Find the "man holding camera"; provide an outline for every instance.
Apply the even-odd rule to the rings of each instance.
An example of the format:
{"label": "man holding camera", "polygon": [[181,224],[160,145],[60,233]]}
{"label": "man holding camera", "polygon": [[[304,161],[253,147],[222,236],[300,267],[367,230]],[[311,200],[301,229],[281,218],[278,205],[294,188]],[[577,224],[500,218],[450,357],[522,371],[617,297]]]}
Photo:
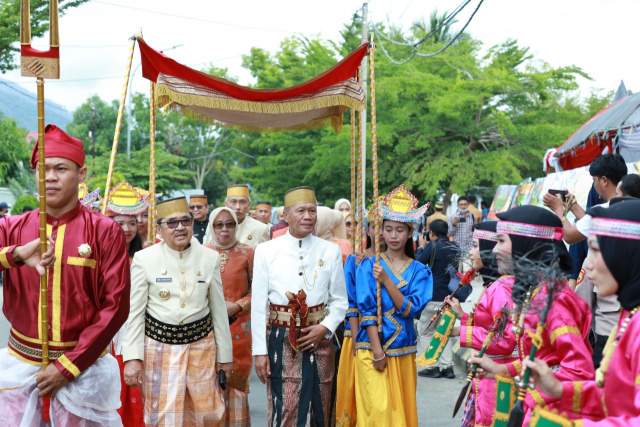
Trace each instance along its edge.
{"label": "man holding camera", "polygon": [[469,202],[467,197],[461,196],[458,200],[458,209],[449,220],[448,228],[449,226],[448,235],[449,237],[453,236],[453,241],[459,244],[463,254],[469,251],[472,245],[473,237],[473,227],[475,223],[475,218],[469,209]]}

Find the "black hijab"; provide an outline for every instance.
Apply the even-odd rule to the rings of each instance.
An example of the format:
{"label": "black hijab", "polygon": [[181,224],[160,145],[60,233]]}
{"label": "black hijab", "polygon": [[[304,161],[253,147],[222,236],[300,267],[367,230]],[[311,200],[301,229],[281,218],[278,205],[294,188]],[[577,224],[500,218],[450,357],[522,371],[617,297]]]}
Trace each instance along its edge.
{"label": "black hijab", "polygon": [[[483,268],[478,272],[481,274],[483,282],[483,286],[487,286],[497,279],[499,275],[495,258],[492,252],[493,248],[496,246],[497,242],[484,239],[479,239],[479,249],[481,260],[483,264]],[[487,221],[475,225],[474,229],[496,233],[496,221]]]}
{"label": "black hijab", "polygon": [[[618,299],[622,307],[626,310],[631,310],[640,304],[640,259],[640,240],[626,239],[599,235],[597,237],[602,255],[607,266],[618,283]],[[625,200],[607,208],[598,206],[589,210],[588,214],[595,218],[605,218],[636,222],[640,222],[640,200]]]}
{"label": "black hijab", "polygon": [[[537,238],[514,235],[509,235],[512,243],[512,259],[517,270],[518,260],[523,259],[541,263],[547,266],[551,265],[558,260],[561,273],[568,274],[572,273],[573,262],[563,241]],[[528,224],[562,228],[562,222],[555,214],[546,209],[529,205],[514,207],[506,212],[497,214],[499,219],[505,221]],[[521,304],[528,290],[538,284],[528,280],[518,280],[519,274],[515,270],[516,280],[513,290],[512,298],[516,304]]]}

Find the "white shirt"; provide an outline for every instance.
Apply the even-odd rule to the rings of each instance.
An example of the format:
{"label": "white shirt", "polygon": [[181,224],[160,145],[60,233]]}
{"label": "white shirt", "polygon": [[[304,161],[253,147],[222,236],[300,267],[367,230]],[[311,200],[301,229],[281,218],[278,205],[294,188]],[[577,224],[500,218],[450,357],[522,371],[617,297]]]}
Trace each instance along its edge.
{"label": "white shirt", "polygon": [[[254,273],[252,287],[252,335],[254,356],[267,354],[266,324],[268,304],[287,305],[289,301],[285,292],[298,293],[303,289],[307,295],[306,302],[310,307],[324,303],[329,312],[320,324],[324,326],[332,333],[344,319],[348,305],[348,301],[344,276],[341,251],[338,245],[310,235],[302,239],[294,238],[289,231],[280,238],[260,244],[256,249],[254,259]],[[314,272],[318,275],[314,281]]]}
{"label": "white shirt", "polygon": [[[576,222],[576,227],[579,232],[586,238],[587,238],[589,234],[590,223],[592,216],[586,213],[583,217]],[[609,202],[607,201],[608,202],[597,205],[595,206],[600,206],[606,208],[610,207],[609,206]]]}

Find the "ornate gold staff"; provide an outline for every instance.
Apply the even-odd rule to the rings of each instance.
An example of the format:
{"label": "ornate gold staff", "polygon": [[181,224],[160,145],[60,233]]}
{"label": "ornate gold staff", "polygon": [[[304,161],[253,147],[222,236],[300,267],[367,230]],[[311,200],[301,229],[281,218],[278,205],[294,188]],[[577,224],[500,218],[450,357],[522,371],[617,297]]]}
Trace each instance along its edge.
{"label": "ornate gold staff", "polygon": [[[46,51],[40,51],[31,47],[30,14],[30,7],[29,0],[21,0],[21,23],[20,32],[21,54],[21,76],[36,77],[37,87],[38,135],[38,165],[39,183],[38,181],[40,223],[39,227],[40,249],[41,257],[47,251],[46,222],[46,188],[45,165],[45,116],[44,93],[44,78],[59,79],[60,75],[58,14],[58,0],[50,0],[50,48]],[[49,364],[49,340],[48,333],[49,329],[48,302],[48,275],[40,276],[40,334],[42,349],[42,360],[43,372]],[[43,417],[44,421],[50,421],[50,396],[46,394],[43,398]]]}

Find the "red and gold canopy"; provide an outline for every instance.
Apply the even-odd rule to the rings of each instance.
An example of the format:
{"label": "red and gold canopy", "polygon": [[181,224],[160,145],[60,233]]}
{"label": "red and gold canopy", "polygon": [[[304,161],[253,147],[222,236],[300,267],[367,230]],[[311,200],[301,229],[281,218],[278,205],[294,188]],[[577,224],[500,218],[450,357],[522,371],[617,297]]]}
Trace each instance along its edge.
{"label": "red and gold canopy", "polygon": [[170,109],[182,115],[209,123],[242,130],[268,132],[287,131],[319,128],[331,125],[336,132],[340,132],[343,121],[343,114],[348,108],[359,109],[365,103],[364,94],[357,78],[358,67],[367,52],[369,43],[365,42],[331,68],[307,82],[287,88],[269,89],[254,89],[234,83],[228,80],[203,73],[183,65],[155,50],[138,37],[144,78],[156,82],[155,94],[158,107]]}

